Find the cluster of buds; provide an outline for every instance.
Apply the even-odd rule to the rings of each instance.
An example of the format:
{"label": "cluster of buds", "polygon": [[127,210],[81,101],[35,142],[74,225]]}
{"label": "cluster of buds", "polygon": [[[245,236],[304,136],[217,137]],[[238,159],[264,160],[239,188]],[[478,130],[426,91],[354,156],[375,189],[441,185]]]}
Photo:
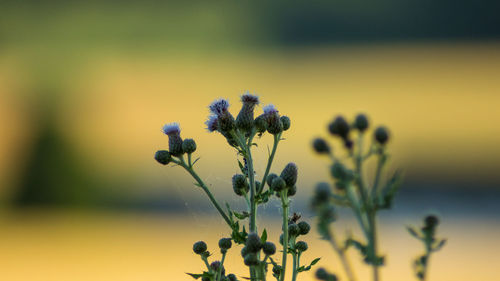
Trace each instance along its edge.
{"label": "cluster of buds", "polygon": [[196,142],[192,139],[187,139],[183,140],[180,135],[181,130],[178,123],[168,123],[163,128],[163,132],[168,136],[168,140],[169,150],[160,150],[155,153],[155,158],[160,164],[165,165],[169,164],[172,161],[173,157],[180,157],[185,154],[189,155],[196,151]]}
{"label": "cluster of buds", "polygon": [[[289,245],[289,250],[293,251],[299,254],[306,251],[309,247],[305,241],[296,241],[297,238],[302,235],[307,235],[311,229],[309,224],[307,222],[303,221],[296,223],[293,218],[289,220],[288,227]],[[280,237],[280,244],[283,244],[283,233]]]}
{"label": "cluster of buds", "polygon": [[222,261],[217,260],[210,263],[208,262],[208,258],[211,254],[207,249],[207,244],[203,241],[199,241],[193,244],[193,249],[194,253],[198,254],[207,266],[207,271],[205,271],[201,274],[188,274],[197,279],[201,277],[201,281],[210,281],[214,280],[229,281],[236,281],[238,280],[234,274],[230,274],[226,275],[226,272],[223,264],[225,255],[232,245],[231,238],[223,238],[219,240],[219,246],[220,250],[223,255]]}
{"label": "cluster of buds", "polygon": [[[244,259],[244,264],[248,266],[258,266],[265,265],[267,259],[276,253],[276,247],[274,243],[266,241],[266,237],[261,238],[258,234],[254,233],[250,233],[247,238],[245,245],[241,250],[241,255]],[[260,253],[262,251],[264,255],[264,259],[262,260],[259,259]]]}
{"label": "cluster of buds", "polygon": [[286,190],[287,197],[290,197],[296,194],[297,190],[296,183],[298,175],[298,169],[295,163],[288,163],[282,171],[279,177],[277,174],[272,173],[268,176],[266,181],[270,189],[271,193],[273,193],[278,197],[280,197],[282,192]]}

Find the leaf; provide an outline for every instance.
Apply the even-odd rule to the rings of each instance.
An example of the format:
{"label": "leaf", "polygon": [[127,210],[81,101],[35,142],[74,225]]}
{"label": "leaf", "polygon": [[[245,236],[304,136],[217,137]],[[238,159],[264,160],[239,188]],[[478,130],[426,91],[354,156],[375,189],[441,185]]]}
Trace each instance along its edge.
{"label": "leaf", "polygon": [[194,278],[195,279],[199,279],[201,276],[201,278],[205,277],[210,279],[211,280],[214,276],[214,274],[209,272],[206,272],[206,271],[201,274],[185,273],[187,274]]}
{"label": "leaf", "polygon": [[420,240],[422,239],[421,235],[413,228],[415,227],[408,226],[406,227],[408,231],[410,234],[411,235],[416,238]]}
{"label": "leaf", "polygon": [[378,196],[376,204],[377,204],[378,209],[390,209],[392,206],[393,200],[402,183],[403,175],[403,173],[399,170],[397,170],[381,191],[380,195]]}
{"label": "leaf", "polygon": [[185,274],[189,275],[195,279],[198,279],[204,275],[202,274],[195,274],[191,273],[187,273]]}
{"label": "leaf", "polygon": [[261,236],[261,242],[264,243],[267,241],[267,233],[266,229],[264,229]]}
{"label": "leaf", "polygon": [[242,161],[238,160],[238,164],[241,171],[245,176],[246,174],[246,170],[244,166],[241,162]]}
{"label": "leaf", "polygon": [[438,243],[435,244],[437,245],[433,246],[432,251],[438,251],[445,245],[447,240],[445,239],[440,240]]}
{"label": "leaf", "polygon": [[200,160],[200,157],[199,157],[193,161],[191,165],[192,166],[194,166],[197,161]]}
{"label": "leaf", "polygon": [[244,211],[240,213],[234,211],[233,213],[235,217],[239,219],[239,220],[243,220],[249,217],[251,215],[248,212]]}
{"label": "leaf", "polygon": [[297,272],[309,271],[312,267],[313,266],[317,263],[319,262],[320,258],[318,258],[314,259],[308,266],[300,266],[297,270]]}

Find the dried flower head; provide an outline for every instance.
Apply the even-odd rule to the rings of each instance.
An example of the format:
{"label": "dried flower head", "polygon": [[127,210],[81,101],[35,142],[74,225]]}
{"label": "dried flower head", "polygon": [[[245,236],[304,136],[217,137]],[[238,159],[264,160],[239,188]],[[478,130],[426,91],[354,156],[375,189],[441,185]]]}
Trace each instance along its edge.
{"label": "dried flower head", "polygon": [[209,107],[209,108],[211,112],[212,113],[218,116],[219,116],[227,112],[228,110],[229,105],[230,105],[228,100],[227,99],[219,98],[221,99],[217,99],[210,104]]}
{"label": "dried flower head", "polygon": [[163,131],[166,135],[170,136],[171,135],[179,135],[180,133],[180,127],[178,123],[174,122],[173,123],[169,123],[164,125],[163,127]]}
{"label": "dried flower head", "polygon": [[228,110],[229,104],[228,100],[224,99],[218,99],[216,100],[210,104],[209,108],[212,114],[214,114],[218,117],[217,128],[221,133],[227,132],[233,129],[235,121],[234,118]]}
{"label": "dried flower head", "polygon": [[254,126],[254,110],[255,106],[259,103],[258,97],[248,93],[241,96],[241,100],[243,104],[241,109],[236,119],[236,126],[240,129],[247,132],[251,131]]}
{"label": "dried flower head", "polygon": [[183,154],[184,152],[182,148],[182,139],[180,136],[180,127],[178,123],[171,123],[164,125],[163,130],[164,133],[168,135],[169,141],[169,153],[175,156],[179,156]]}

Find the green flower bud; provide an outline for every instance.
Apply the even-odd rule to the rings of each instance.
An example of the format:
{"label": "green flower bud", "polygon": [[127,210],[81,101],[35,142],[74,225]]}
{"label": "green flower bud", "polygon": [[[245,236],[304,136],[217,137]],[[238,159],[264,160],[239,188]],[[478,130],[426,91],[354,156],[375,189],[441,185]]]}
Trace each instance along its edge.
{"label": "green flower bud", "polygon": [[309,233],[311,227],[310,226],[307,222],[303,221],[302,221],[297,224],[299,228],[299,234],[301,235],[305,235]]}
{"label": "green flower bud", "polygon": [[240,174],[235,174],[232,178],[233,191],[239,196],[242,196],[246,194],[249,190],[249,186],[244,175]]}
{"label": "green flower bud", "polygon": [[210,281],[212,280],[208,277],[204,276],[204,278],[203,276],[201,280],[204,281]]}
{"label": "green flower bud", "polygon": [[315,189],[314,197],[313,198],[313,203],[314,205],[318,205],[323,204],[329,202],[331,194],[330,184],[323,182],[319,183],[318,183]]}
{"label": "green flower bud", "polygon": [[178,124],[176,123],[168,123],[170,124],[166,124],[163,128],[164,133],[168,136],[169,140],[169,151],[171,155],[178,156],[182,155],[184,152],[182,148],[182,139],[180,136],[180,128]]}
{"label": "green flower bud", "polygon": [[267,124],[267,128],[268,132],[274,135],[275,135],[282,132],[283,130],[283,125],[277,110],[276,109],[272,104],[271,104],[264,107],[264,115],[266,116]]}
{"label": "green flower bud", "polygon": [[219,241],[219,246],[221,250],[227,250],[231,248],[232,244],[231,238],[221,238]]}
{"label": "green flower bud", "polygon": [[300,232],[300,230],[297,224],[293,223],[292,223],[288,225],[288,228],[289,236],[292,237],[298,236]]}
{"label": "green flower bud", "polygon": [[287,194],[288,197],[291,197],[295,195],[297,191],[297,189],[296,185],[292,185],[294,186],[288,187]]}
{"label": "green flower bud", "polygon": [[261,250],[262,246],[262,243],[260,237],[255,233],[250,233],[247,238],[245,245],[245,246],[250,253],[256,253]]}
{"label": "green flower bud", "polygon": [[346,169],[344,165],[340,162],[336,161],[331,167],[331,175],[336,179],[345,179],[346,175]]}
{"label": "green flower bud", "polygon": [[438,218],[434,215],[430,215],[425,218],[425,225],[431,227],[435,227],[439,222]]}
{"label": "green flower bud", "polygon": [[263,133],[267,130],[268,124],[265,115],[260,115],[254,120],[254,124],[256,129],[258,133]]}
{"label": "green flower bud", "polygon": [[244,258],[244,264],[248,266],[255,266],[259,264],[259,261],[256,253],[250,252],[252,253],[248,253]]}
{"label": "green flower bud", "polygon": [[[221,262],[219,261],[215,261],[210,264],[210,268],[215,272],[219,272],[218,271],[221,266]],[[221,269],[221,274],[222,276],[225,275],[225,269],[223,265]]]}
{"label": "green flower bud", "polygon": [[182,148],[184,152],[189,154],[193,153],[196,149],[196,144],[194,140],[192,139],[185,139],[182,144]]}
{"label": "green flower bud", "polygon": [[350,130],[349,125],[345,119],[341,116],[338,116],[333,122],[329,124],[328,129],[331,134],[345,139],[348,135]]}
{"label": "green flower bud", "polygon": [[197,254],[201,255],[202,254],[207,251],[207,246],[205,242],[203,241],[199,241],[195,243],[194,243],[193,247],[193,251]]}
{"label": "green flower bud", "polygon": [[280,244],[283,245],[284,236],[285,235],[281,234],[279,240]]}
{"label": "green flower bud", "polygon": [[287,116],[281,116],[280,118],[281,124],[282,122],[283,131],[287,131],[290,127],[291,125],[291,121],[289,117]]}
{"label": "green flower bud", "polygon": [[275,191],[276,192],[280,192],[286,188],[286,182],[280,177],[276,176],[273,180],[271,186],[271,190]]}
{"label": "green flower bud", "polygon": [[331,150],[330,151],[330,147],[328,144],[324,139],[320,138],[316,138],[313,142],[313,148],[315,151],[316,152],[320,154],[329,154]]}
{"label": "green flower bud", "polygon": [[238,281],[235,275],[233,274],[228,274],[227,277],[228,281]]}
{"label": "green flower bud", "polygon": [[374,137],[377,143],[382,144],[380,145],[385,145],[389,139],[389,133],[386,127],[379,127],[375,130],[374,135]]}
{"label": "green flower bud", "polygon": [[295,248],[300,252],[305,252],[308,248],[308,247],[307,243],[303,241],[300,241],[295,244]]}
{"label": "green flower bud", "polygon": [[264,254],[269,256],[274,255],[276,251],[276,247],[274,243],[270,242],[265,242],[263,246],[263,250]]}
{"label": "green flower bud", "polygon": [[273,274],[274,274],[279,276],[281,273],[281,268],[278,266],[273,266],[273,270],[272,268]]}
{"label": "green flower bud", "polygon": [[285,182],[287,187],[292,187],[296,184],[298,173],[298,169],[295,163],[290,163],[286,165],[282,172],[280,176]]}
{"label": "green flower bud", "polygon": [[321,267],[322,268],[317,269],[317,270],[315,274],[316,278],[320,280],[327,280],[329,276],[329,274],[325,269]]}
{"label": "green flower bud", "polygon": [[171,160],[171,156],[169,152],[169,151],[164,150],[160,150],[156,152],[154,157],[156,161],[160,163],[161,164],[165,165],[169,164]]}
{"label": "green flower bud", "polygon": [[361,132],[364,132],[369,126],[369,122],[367,116],[363,114],[358,114],[355,119],[354,126],[355,128]]}
{"label": "green flower bud", "polygon": [[255,105],[259,104],[259,100],[257,96],[254,96],[247,93],[241,97],[241,101],[244,103],[236,119],[236,127],[242,130],[247,132],[251,131],[254,126],[254,111]]}
{"label": "green flower bud", "polygon": [[247,247],[243,247],[241,250],[241,256],[244,257],[249,253],[248,249]]}
{"label": "green flower bud", "polygon": [[272,173],[268,175],[266,179],[266,181],[269,187],[271,188],[272,184],[272,182],[277,176],[276,174]]}

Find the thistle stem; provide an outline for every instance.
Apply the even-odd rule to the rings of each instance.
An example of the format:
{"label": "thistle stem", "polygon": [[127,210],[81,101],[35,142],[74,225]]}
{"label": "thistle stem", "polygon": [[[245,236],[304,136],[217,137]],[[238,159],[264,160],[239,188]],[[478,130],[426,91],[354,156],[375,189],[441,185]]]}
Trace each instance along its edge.
{"label": "thistle stem", "polygon": [[281,138],[282,133],[277,133],[279,134],[274,135],[274,141],[272,150],[270,155],[269,156],[265,172],[263,177],[261,181],[261,184],[258,191],[259,193],[262,191],[265,184],[272,165],[279,142]]}
{"label": "thistle stem", "polygon": [[297,275],[297,263],[298,265],[297,257],[297,253],[295,252],[293,253],[292,254],[293,262],[293,266],[292,281],[296,281]]}
{"label": "thistle stem", "polygon": [[280,281],[283,281],[285,278],[286,266],[287,257],[288,243],[288,212],[289,204],[287,196],[287,191],[286,189],[283,191],[281,191],[281,198],[283,213],[283,250],[282,263],[281,270]]}
{"label": "thistle stem", "polygon": [[219,268],[218,268],[216,280],[219,281],[221,280],[221,276],[222,270],[226,255],[226,252],[224,252],[223,251],[222,256]]}
{"label": "thistle stem", "polygon": [[370,215],[371,235],[371,240],[372,252],[374,260],[373,269],[373,279],[374,281],[378,281],[379,279],[379,267],[377,259],[378,259],[377,250],[377,238],[376,229],[375,212],[373,211]]}
{"label": "thistle stem", "polygon": [[355,281],[356,279],[352,270],[351,266],[347,257],[345,254],[345,250],[340,247],[333,234],[329,231],[328,235],[329,239],[328,239],[333,248],[337,253],[341,262],[345,272],[349,281]]}
{"label": "thistle stem", "polygon": [[218,211],[228,225],[232,228],[232,225],[230,220],[226,213],[223,210],[212,194],[209,189],[203,181],[194,170],[193,168],[188,166],[185,161],[183,157],[179,157],[180,161],[175,161],[173,162],[181,166],[197,181],[198,185],[202,188],[209,198],[211,202]]}

